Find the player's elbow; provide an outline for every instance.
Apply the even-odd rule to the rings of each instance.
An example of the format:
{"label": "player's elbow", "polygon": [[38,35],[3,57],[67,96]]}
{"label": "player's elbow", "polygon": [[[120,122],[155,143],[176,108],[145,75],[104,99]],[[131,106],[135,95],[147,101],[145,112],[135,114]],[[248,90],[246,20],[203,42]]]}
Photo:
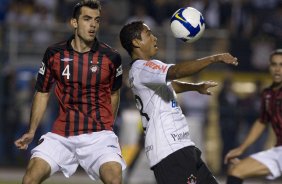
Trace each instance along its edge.
{"label": "player's elbow", "polygon": [[179,70],[177,66],[172,66],[168,69],[167,76],[167,80],[170,81],[181,78],[181,76]]}

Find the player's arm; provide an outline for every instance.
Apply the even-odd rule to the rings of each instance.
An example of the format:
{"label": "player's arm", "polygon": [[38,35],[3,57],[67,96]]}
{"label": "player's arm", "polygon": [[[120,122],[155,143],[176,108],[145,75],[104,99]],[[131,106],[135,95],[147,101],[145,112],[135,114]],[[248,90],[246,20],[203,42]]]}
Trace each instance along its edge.
{"label": "player's arm", "polygon": [[222,53],[224,54],[219,54],[210,56],[195,60],[191,61],[186,61],[178,64],[172,65],[174,66],[169,67],[167,75],[167,80],[171,81],[177,79],[183,78],[191,75],[200,71],[209,65],[213,63],[222,62],[227,64],[238,65],[237,59],[238,58],[234,57],[228,53]]}
{"label": "player's arm", "polygon": [[226,156],[225,157],[225,163],[226,163],[231,159],[235,158],[239,156],[251,145],[258,139],[267,126],[266,123],[261,122],[259,119],[257,120],[256,120],[250,131],[247,136],[243,143],[238,147],[228,152]]}
{"label": "player's arm", "polygon": [[172,80],[172,85],[176,93],[180,93],[188,91],[196,91],[200,93],[201,94],[211,95],[211,91],[210,93],[209,88],[217,86],[217,83],[212,81],[207,81],[196,83],[190,83],[178,81],[174,80],[173,82]]}
{"label": "player's arm", "polygon": [[114,115],[114,119],[115,119],[117,114],[120,101],[120,89],[119,89],[115,91],[112,91],[111,94],[111,100],[113,115]]}
{"label": "player's arm", "polygon": [[34,137],[34,135],[41,120],[47,107],[47,104],[49,99],[50,93],[48,93],[36,92],[33,98],[32,106],[31,110],[30,119],[29,129],[22,137],[15,141],[15,144],[17,148],[22,149],[27,149],[29,143],[30,144],[31,143]]}

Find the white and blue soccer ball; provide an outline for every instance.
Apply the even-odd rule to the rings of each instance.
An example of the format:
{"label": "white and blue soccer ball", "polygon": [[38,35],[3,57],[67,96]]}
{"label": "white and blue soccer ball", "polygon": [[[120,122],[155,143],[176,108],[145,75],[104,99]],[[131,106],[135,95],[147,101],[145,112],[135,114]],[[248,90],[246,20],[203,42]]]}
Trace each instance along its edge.
{"label": "white and blue soccer ball", "polygon": [[172,16],[170,21],[171,23],[171,30],[174,36],[186,42],[190,43],[194,42],[199,39],[202,35],[205,29],[205,22],[203,16],[200,11],[192,7],[188,7],[184,8],[181,8],[176,11]]}

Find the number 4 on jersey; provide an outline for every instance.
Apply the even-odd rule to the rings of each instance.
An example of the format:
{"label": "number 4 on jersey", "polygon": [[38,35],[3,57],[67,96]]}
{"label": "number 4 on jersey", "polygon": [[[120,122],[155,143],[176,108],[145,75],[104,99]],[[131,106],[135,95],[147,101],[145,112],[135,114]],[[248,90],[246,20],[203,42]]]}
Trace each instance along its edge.
{"label": "number 4 on jersey", "polygon": [[69,63],[64,69],[62,73],[62,76],[66,76],[68,80],[70,77]]}

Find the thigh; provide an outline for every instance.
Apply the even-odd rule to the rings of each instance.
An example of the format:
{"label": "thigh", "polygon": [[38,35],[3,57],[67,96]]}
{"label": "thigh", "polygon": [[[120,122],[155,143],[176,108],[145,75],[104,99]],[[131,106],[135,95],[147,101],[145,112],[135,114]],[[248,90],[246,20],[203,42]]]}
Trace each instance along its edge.
{"label": "thigh", "polygon": [[198,169],[196,177],[197,179],[197,184],[218,184],[218,182],[214,176],[206,165],[203,161],[199,161]]}
{"label": "thigh", "polygon": [[239,177],[244,179],[247,178],[253,177],[260,176],[268,175],[270,172],[269,170],[265,165],[258,161],[250,157],[247,157],[239,162],[239,163],[230,167],[230,171],[229,172],[231,175]]}
{"label": "thigh", "polygon": [[154,172],[154,174],[158,184],[173,184],[177,183],[181,184],[192,183],[197,181],[197,162],[198,154],[195,149],[195,147],[190,146],[192,147],[186,147],[179,150],[173,153],[164,159],[152,168]]}
{"label": "thigh", "polygon": [[40,158],[32,158],[29,162],[24,178],[24,181],[28,183],[30,182],[28,181],[37,181],[38,183],[43,181],[49,177],[51,172],[51,168],[49,164],[44,160]]}
{"label": "thigh", "polygon": [[[82,146],[81,146],[76,149],[76,154],[82,167],[87,173],[91,179],[96,180],[100,178],[101,169],[102,165],[114,162],[113,166],[117,164],[122,168],[120,169],[125,169],[126,165],[121,155],[121,150],[119,145],[117,136],[113,132],[105,131],[100,132],[96,132],[88,135],[84,135],[80,138]],[[117,169],[113,169],[114,172]],[[117,167],[112,167],[115,168]]]}
{"label": "thigh", "polygon": [[73,144],[68,143],[68,139],[58,135],[51,133],[47,133],[40,138],[40,144],[33,149],[31,151],[32,155],[32,159],[35,158],[39,158],[43,160],[49,164],[51,168],[51,171],[50,175],[52,175],[56,172],[58,171],[62,171],[65,176],[68,177],[72,175],[76,170],[78,166],[78,162],[75,154],[72,147],[70,146]]}

